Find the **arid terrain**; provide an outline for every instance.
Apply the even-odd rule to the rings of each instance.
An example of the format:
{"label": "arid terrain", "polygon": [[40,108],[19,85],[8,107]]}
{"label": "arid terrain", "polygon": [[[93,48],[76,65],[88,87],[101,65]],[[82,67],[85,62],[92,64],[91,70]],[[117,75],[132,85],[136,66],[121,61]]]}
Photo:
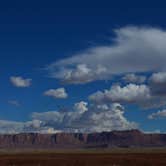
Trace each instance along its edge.
{"label": "arid terrain", "polygon": [[102,150],[94,151],[63,151],[55,152],[51,151],[47,151],[29,152],[31,151],[23,152],[12,152],[10,153],[6,151],[7,152],[1,152],[0,157],[0,166],[165,166],[166,164],[166,150],[159,150],[155,149],[151,150],[151,149],[147,150],[143,149],[135,150],[122,149],[122,150],[118,149],[120,150],[106,151]]}
{"label": "arid terrain", "polygon": [[131,130],[127,131],[117,131],[97,133],[92,133],[88,134],[84,133],[69,133],[47,134],[29,133],[25,133],[5,135],[0,135],[0,166],[166,166],[166,134],[149,134],[143,133],[138,130]]}
{"label": "arid terrain", "polygon": [[59,149],[87,149],[102,148],[111,149],[114,147],[126,148],[139,147],[145,148],[146,147],[166,147],[166,134],[162,134],[151,133],[147,134],[142,132],[138,130],[128,130],[124,131],[114,131],[110,132],[92,133],[62,133],[50,134],[30,133],[8,134],[1,134],[0,137],[0,149],[14,148],[15,149],[25,149],[29,148],[34,149]]}

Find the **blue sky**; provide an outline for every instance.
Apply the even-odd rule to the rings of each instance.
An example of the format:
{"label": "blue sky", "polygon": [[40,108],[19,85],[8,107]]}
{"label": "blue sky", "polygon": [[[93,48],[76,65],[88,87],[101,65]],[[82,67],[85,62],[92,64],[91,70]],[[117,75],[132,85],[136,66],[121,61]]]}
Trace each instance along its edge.
{"label": "blue sky", "polygon": [[[46,131],[51,128],[51,131],[64,130],[73,128],[77,131],[81,131],[79,125],[87,131],[87,125],[91,125],[91,131],[97,131],[117,129],[121,128],[116,126],[116,118],[125,118],[126,122],[122,122],[122,129],[128,129],[137,127],[145,131],[152,131],[159,130],[165,133],[165,120],[166,114],[164,102],[165,98],[165,94],[156,94],[156,92],[149,92],[155,102],[161,100],[162,106],[153,107],[144,109],[139,97],[138,101],[127,101],[123,99],[113,98],[111,93],[111,100],[103,98],[101,103],[88,98],[100,90],[103,94],[105,89],[109,91],[111,87],[118,86],[121,88],[119,93],[125,93],[123,88],[131,84],[139,90],[135,92],[144,96],[148,94],[147,90],[153,91],[158,90],[157,86],[162,87],[162,92],[166,82],[164,64],[165,64],[163,56],[157,61],[158,65],[153,68],[157,55],[164,55],[164,43],[154,48],[154,58],[150,56],[145,56],[152,53],[148,50],[157,43],[151,43],[151,40],[162,42],[166,33],[165,10],[165,5],[157,6],[154,4],[134,5],[129,3],[123,4],[108,2],[91,1],[78,4],[73,1],[62,3],[58,3],[54,1],[31,1],[25,2],[19,1],[15,2],[12,1],[0,3],[0,71],[1,75],[0,80],[1,84],[0,89],[1,93],[0,116],[1,121],[0,131],[4,132],[3,128],[6,124],[7,131]],[[118,66],[114,63],[114,59],[111,59],[112,53],[108,54],[104,51],[112,52],[112,47],[119,45],[121,49],[127,43],[131,44],[130,40],[135,42],[134,49],[132,57],[122,58]],[[145,77],[145,81],[138,82],[138,79],[133,82],[126,82],[123,78],[128,74],[134,74],[134,77],[141,76]],[[31,79],[28,86],[21,86],[11,81],[11,76],[18,80],[18,76],[25,85],[28,78]],[[90,113],[81,112],[79,115],[70,115],[66,114],[54,115],[55,112],[67,112],[82,111],[87,111],[85,106]],[[67,80],[62,73],[64,68],[69,72],[73,71],[73,76]],[[69,119],[77,117],[73,122],[64,123],[65,116]],[[105,116],[114,116],[114,111],[116,112],[115,117],[106,119],[107,124],[103,123]],[[102,105],[106,105],[110,108],[104,108],[104,113],[100,115]],[[103,54],[107,54],[98,63],[96,59]],[[57,93],[62,93],[68,94],[64,97],[57,97]],[[158,74],[157,77],[159,85],[156,85],[156,75],[152,81],[153,74]],[[117,114],[118,107],[121,107],[120,117]],[[146,94],[139,91],[140,87],[147,92]],[[78,58],[78,60],[70,60],[73,56]],[[63,119],[62,122],[56,121],[56,118]],[[148,60],[152,62],[139,65]],[[20,129],[21,124],[24,128],[28,126],[25,130]],[[80,72],[79,77],[75,76],[76,72]],[[121,53],[119,58],[115,62],[117,63],[123,54]],[[141,42],[145,42],[145,47],[142,47]],[[132,59],[138,59],[138,67],[136,62]],[[64,88],[62,91],[55,91],[60,88]],[[40,115],[34,115],[34,112],[41,113]],[[101,74],[97,74],[98,70],[102,70]],[[14,124],[12,130],[9,123]],[[144,50],[137,53],[136,49]],[[61,70],[60,76],[55,75]],[[102,124],[95,128],[96,123]],[[52,93],[46,93],[52,88]],[[48,115],[44,112],[54,112]],[[139,40],[134,40],[139,36],[141,36]],[[85,75],[80,78],[83,71]],[[118,42],[122,37],[123,41]],[[80,58],[85,54],[85,58]],[[139,62],[139,57],[143,60]],[[152,114],[151,118],[147,117]],[[127,65],[124,61],[128,61]],[[122,104],[119,106],[114,104]],[[108,58],[108,61],[103,59]],[[125,65],[130,66],[125,68]],[[98,120],[94,119],[95,116]]]}

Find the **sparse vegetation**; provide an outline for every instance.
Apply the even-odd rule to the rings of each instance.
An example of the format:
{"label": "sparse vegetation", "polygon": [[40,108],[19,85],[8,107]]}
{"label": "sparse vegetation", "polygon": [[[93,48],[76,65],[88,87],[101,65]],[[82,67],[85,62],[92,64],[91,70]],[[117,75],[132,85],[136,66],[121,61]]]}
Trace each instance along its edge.
{"label": "sparse vegetation", "polygon": [[0,153],[0,166],[145,166],[165,166],[166,164],[166,149],[151,148],[147,149],[146,148],[140,149],[122,149],[118,148],[120,149],[104,150],[87,150],[89,151],[84,150],[68,151],[70,150],[58,151],[48,151],[50,150],[42,151],[41,150],[35,151],[27,151],[25,150],[21,152],[19,150],[17,151],[12,151],[8,153],[4,151]]}

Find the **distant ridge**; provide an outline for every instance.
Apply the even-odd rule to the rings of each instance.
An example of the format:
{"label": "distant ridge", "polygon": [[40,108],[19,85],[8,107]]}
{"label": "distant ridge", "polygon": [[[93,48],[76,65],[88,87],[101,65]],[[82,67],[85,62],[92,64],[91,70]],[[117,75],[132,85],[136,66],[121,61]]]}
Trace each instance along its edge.
{"label": "distant ridge", "polygon": [[9,134],[1,134],[0,137],[0,148],[53,148],[61,149],[70,148],[102,148],[123,147],[125,148],[130,147],[162,147],[166,146],[166,134],[158,134],[154,133],[150,134],[144,133],[138,130],[129,130],[125,131],[116,131],[97,133],[92,133],[88,134],[84,133],[65,133],[47,134],[31,133]]}

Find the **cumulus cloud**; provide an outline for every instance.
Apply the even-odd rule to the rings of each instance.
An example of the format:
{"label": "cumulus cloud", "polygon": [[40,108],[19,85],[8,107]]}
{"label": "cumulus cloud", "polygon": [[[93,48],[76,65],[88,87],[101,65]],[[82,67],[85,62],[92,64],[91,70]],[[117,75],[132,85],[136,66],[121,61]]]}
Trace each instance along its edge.
{"label": "cumulus cloud", "polygon": [[133,72],[133,73],[138,72],[156,71],[157,72],[162,71],[166,71],[166,67],[165,63],[166,59],[166,31],[162,30],[158,28],[144,27],[123,27],[114,31],[116,36],[113,40],[115,42],[109,45],[103,46],[98,46],[90,48],[81,52],[82,53],[75,54],[71,57],[63,59],[51,64],[47,68],[52,76],[66,83],[74,83],[74,84],[91,82],[92,81],[106,79],[110,79],[112,75],[128,73]]}
{"label": "cumulus cloud", "polygon": [[89,110],[88,109],[87,107],[88,103],[83,101],[80,102],[74,104],[74,110],[79,111],[77,112],[83,113]]}
{"label": "cumulus cloud", "polygon": [[24,123],[22,122],[8,121],[4,120],[0,120],[0,133],[18,133],[22,132],[23,127]]}
{"label": "cumulus cloud", "polygon": [[12,121],[0,120],[0,133],[3,134],[7,134],[24,133],[30,133],[28,132],[33,133],[31,132],[40,133],[53,133],[62,132],[59,130],[55,130],[54,128],[42,125],[42,122],[38,120],[34,120],[25,122],[20,122]]}
{"label": "cumulus cloud", "polygon": [[69,131],[74,132],[75,130],[76,129],[71,126],[72,125],[78,121],[79,122],[80,117],[86,112],[88,111],[87,103],[83,101],[77,103],[75,103],[73,107],[70,111],[52,111],[40,113],[41,112],[35,112],[32,114],[32,118],[38,120],[42,121],[43,125],[46,126],[52,127],[59,130],[65,131]]}
{"label": "cumulus cloud", "polygon": [[89,96],[90,101],[94,102],[95,103],[107,103],[112,102],[129,103],[141,103],[145,101],[145,100],[149,100],[151,97],[150,90],[148,86],[146,85],[139,85],[133,84],[129,84],[123,87],[122,87],[118,85],[114,85],[109,89],[111,90],[105,90],[104,92],[100,91],[97,92]]}
{"label": "cumulus cloud", "polygon": [[150,76],[150,80],[152,83],[161,84],[166,83],[166,72],[159,72],[157,73],[153,73],[151,77]]}
{"label": "cumulus cloud", "polygon": [[130,83],[144,83],[146,79],[146,77],[141,75],[137,75],[133,73],[129,74],[127,74],[122,78],[125,82]]}
{"label": "cumulus cloud", "polygon": [[24,122],[20,122],[8,121],[0,120],[0,133],[12,133],[33,132],[46,133],[69,132],[97,132],[117,130],[122,130],[133,129],[138,128],[138,124],[134,122],[131,122],[126,119],[124,115],[124,108],[121,104],[117,103],[110,104],[90,105],[89,106],[87,102],[81,101],[82,102],[75,103],[73,107],[70,110],[66,111],[60,111],[38,112],[34,112],[32,115],[32,120],[30,121]]}
{"label": "cumulus cloud", "polygon": [[19,76],[11,76],[10,79],[11,83],[16,87],[22,88],[27,87],[29,87],[31,84],[32,79],[27,78],[29,79],[25,79]]}
{"label": "cumulus cloud", "polygon": [[44,95],[47,96],[54,97],[52,98],[59,99],[57,98],[61,99],[64,99],[68,97],[68,95],[65,90],[64,88],[59,88],[57,89],[50,89],[44,92]]}
{"label": "cumulus cloud", "polygon": [[166,109],[159,111],[155,113],[153,113],[147,117],[150,119],[155,119],[162,118],[166,118]]}
{"label": "cumulus cloud", "polygon": [[33,113],[32,117],[41,121],[46,126],[52,127],[58,130],[64,131],[67,132],[99,132],[103,131],[120,130],[130,129],[137,128],[137,124],[133,122],[129,122],[124,116],[124,109],[120,104],[116,103],[113,104],[109,106],[110,105],[98,105],[90,107],[87,107],[87,103],[85,102],[75,103],[74,109],[73,111],[65,112],[61,112],[53,111],[41,113]]}
{"label": "cumulus cloud", "polygon": [[100,66],[97,66],[96,70],[93,70],[90,68],[85,64],[79,64],[77,65],[76,66],[76,70],[67,69],[63,69],[58,72],[60,73],[54,73],[53,71],[52,76],[55,77],[53,76],[57,77],[56,76],[61,78],[61,77],[63,78],[62,83],[66,83],[81,84],[89,82],[96,80],[102,80],[107,78],[105,74],[106,68],[99,65]]}
{"label": "cumulus cloud", "polygon": [[143,109],[159,108],[163,108],[166,104],[166,96],[157,95],[152,92],[153,91],[151,86],[143,84],[138,85],[136,84],[131,83],[122,87],[119,85],[113,85],[110,89],[102,91],[98,91],[90,95],[89,98],[90,101],[96,104],[106,103],[117,102],[124,104],[135,104]]}
{"label": "cumulus cloud", "polygon": [[166,85],[165,87],[166,83],[166,72],[159,72],[157,73],[153,73],[151,77],[149,79],[149,83],[152,91],[154,95],[162,96],[166,95]]}

